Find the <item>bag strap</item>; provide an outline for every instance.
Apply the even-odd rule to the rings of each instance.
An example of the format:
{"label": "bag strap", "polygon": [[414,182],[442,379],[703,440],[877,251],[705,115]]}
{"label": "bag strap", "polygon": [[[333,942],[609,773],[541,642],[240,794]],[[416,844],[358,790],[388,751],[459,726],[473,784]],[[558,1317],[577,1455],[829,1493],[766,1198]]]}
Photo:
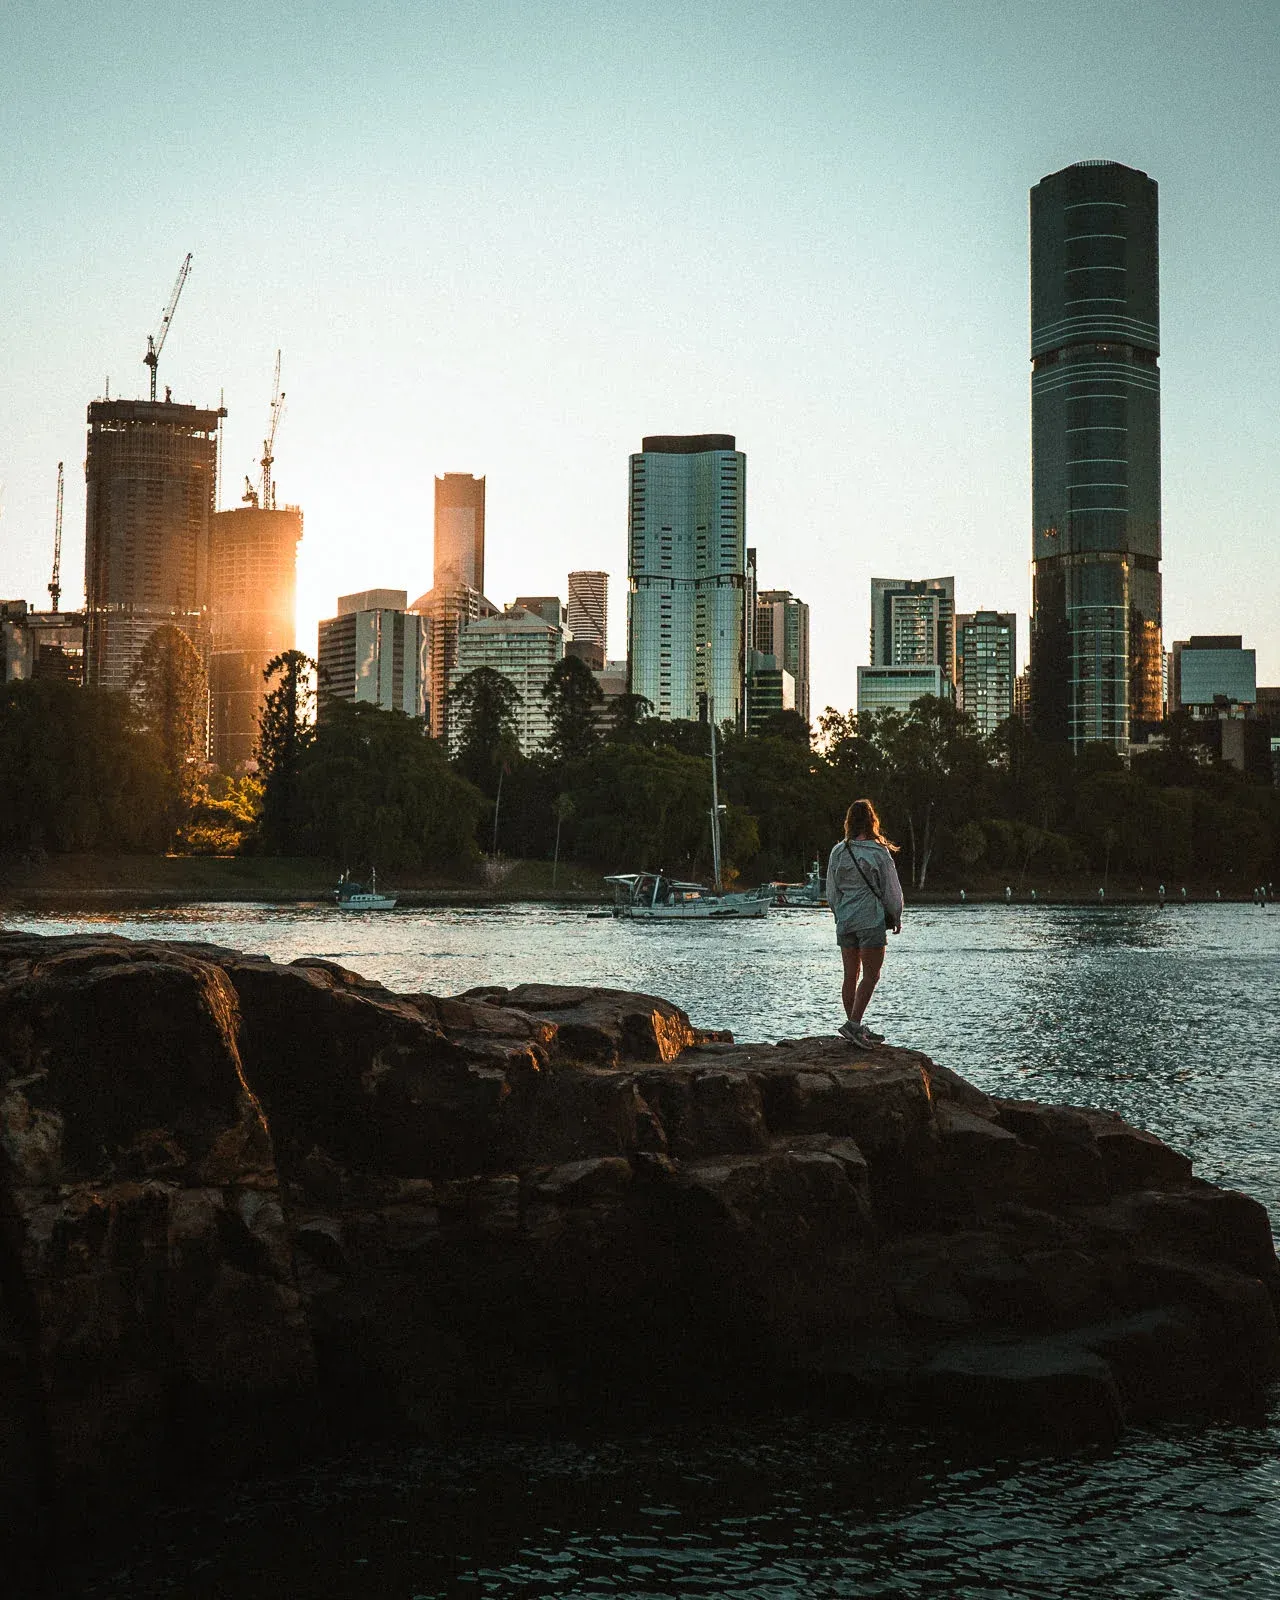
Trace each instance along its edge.
{"label": "bag strap", "polygon": [[883,896],[863,868],[851,847],[850,842],[847,838],[844,842],[844,846],[860,875],[879,903],[883,911],[887,912],[887,907]]}

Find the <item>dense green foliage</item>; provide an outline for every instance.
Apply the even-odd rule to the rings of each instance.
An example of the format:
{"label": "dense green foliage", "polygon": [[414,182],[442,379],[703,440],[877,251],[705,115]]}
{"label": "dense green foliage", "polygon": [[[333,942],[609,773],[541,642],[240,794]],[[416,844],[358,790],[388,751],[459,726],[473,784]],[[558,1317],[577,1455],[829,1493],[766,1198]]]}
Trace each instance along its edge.
{"label": "dense green foliage", "polygon": [[[999,881],[1022,886],[1088,872],[1106,880],[1212,881],[1237,889],[1280,876],[1280,792],[1240,775],[1172,736],[1165,751],[1134,758],[1131,768],[1102,746],[1080,753],[1035,742],[1017,721],[985,740],[950,702],[925,697],[906,715],[888,712],[860,719],[828,709],[820,720],[818,749],[811,749],[800,719],[783,714],[759,737],[724,730],[720,742],[720,797],[729,804],[723,831],[727,875],[749,881],[800,878],[812,859],[824,860],[851,800],[865,794],[875,800],[887,833],[901,845],[901,875],[917,889]],[[597,718],[592,732],[579,724],[570,754],[547,753],[503,765],[506,778],[497,848],[509,855],[569,859],[610,871],[658,868],[705,878],[711,868],[709,730],[699,723],[665,722],[632,714],[620,730]],[[492,811],[482,824],[483,844],[491,848]]]}
{"label": "dense green foliage", "polygon": [[[354,870],[453,871],[485,852],[621,871],[657,868],[705,880],[711,871],[709,730],[702,724],[659,721],[637,699],[605,711],[573,666],[558,674],[548,695],[554,748],[528,759],[514,745],[515,686],[487,669],[458,685],[460,749],[453,763],[414,718],[330,699],[318,724],[312,718],[314,664],[296,653],[272,663],[257,778],[233,780],[201,771],[179,731],[184,715],[158,650],[153,686],[131,698],[52,681],[8,684],[0,694],[0,851],[256,851],[322,856]],[[1280,877],[1280,791],[1209,759],[1187,727],[1171,723],[1164,747],[1126,763],[1101,746],[1080,753],[1037,743],[1016,720],[986,740],[947,702],[924,699],[906,716],[887,712],[861,719],[827,708],[813,749],[794,717],[781,716],[758,737],[723,729],[719,743],[724,855],[728,880],[798,879],[838,836],[849,801],[869,795],[900,849],[901,876],[916,889],[1044,884],[1079,875],[1120,888],[1187,883],[1240,892]],[[184,817],[175,833],[174,783],[182,788]]]}
{"label": "dense green foliage", "polygon": [[142,730],[135,709],[126,695],[81,688],[65,681],[39,680],[0,685],[0,850],[8,852],[53,851],[160,851],[166,847],[170,825],[168,784],[158,740]]}
{"label": "dense green foliage", "polygon": [[357,871],[365,868],[422,870],[457,866],[474,856],[476,827],[483,809],[482,797],[474,787],[450,768],[439,744],[429,738],[419,720],[401,713],[333,700],[326,705],[324,716],[302,751],[297,767],[297,840],[301,853],[327,857]]}

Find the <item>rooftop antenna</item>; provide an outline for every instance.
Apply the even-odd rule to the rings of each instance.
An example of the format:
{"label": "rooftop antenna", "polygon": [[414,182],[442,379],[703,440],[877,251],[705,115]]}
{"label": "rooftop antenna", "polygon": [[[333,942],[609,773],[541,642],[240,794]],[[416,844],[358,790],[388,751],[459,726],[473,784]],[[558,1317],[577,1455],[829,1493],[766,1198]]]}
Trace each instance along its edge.
{"label": "rooftop antenna", "polygon": [[54,613],[58,613],[61,593],[60,576],[60,565],[63,521],[64,486],[64,463],[59,461],[57,471],[54,553],[52,577],[48,587]]}
{"label": "rooftop antenna", "polygon": [[156,401],[158,360],[166,339],[177,304],[191,267],[192,253],[188,252],[181,266],[168,303],[163,313],[158,335],[148,335],[147,346],[144,362],[150,369],[150,401]]}

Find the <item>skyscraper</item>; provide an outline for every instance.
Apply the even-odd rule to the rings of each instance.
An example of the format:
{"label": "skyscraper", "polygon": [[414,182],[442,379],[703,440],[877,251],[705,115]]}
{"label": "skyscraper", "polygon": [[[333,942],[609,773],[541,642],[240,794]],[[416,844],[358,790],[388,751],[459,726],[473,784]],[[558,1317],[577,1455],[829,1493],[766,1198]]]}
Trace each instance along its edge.
{"label": "skyscraper", "polygon": [[436,590],[464,585],[483,593],[485,550],[485,480],[465,473],[447,473],[435,479],[435,506],[433,586]]}
{"label": "skyscraper", "polygon": [[956,618],[956,688],[958,708],[973,717],[979,734],[990,735],[1015,712],[1016,653],[1016,615],[981,609]]}
{"label": "skyscraper", "polygon": [[101,688],[126,689],[145,642],[157,627],[174,623],[187,633],[208,666],[207,620],[210,518],[214,507],[218,422],[225,412],[165,401],[101,400],[89,404],[86,468],[86,683]]}
{"label": "skyscraper", "polygon": [[256,754],[260,708],[268,691],[263,672],[272,658],[295,647],[296,556],[304,525],[301,509],[291,506],[267,509],[247,505],[214,514],[210,520],[209,602],[211,757],[224,773],[239,770]]}
{"label": "skyscraper", "polygon": [[601,571],[577,571],[568,573],[568,626],[572,637],[571,652],[579,655],[595,670],[602,670],[607,654],[607,611],[608,573]]}
{"label": "skyscraper", "polygon": [[[501,674],[516,688],[519,697],[515,712],[515,731],[521,751],[528,756],[544,748],[551,732],[549,709],[544,693],[554,667],[565,655],[565,628],[558,622],[518,601],[503,611],[469,620],[459,633],[456,660],[450,674],[450,691],[467,674],[484,666]],[[459,732],[455,718],[448,731],[451,747],[456,752]]]}
{"label": "skyscraper", "polygon": [[775,656],[780,667],[794,679],[794,709],[808,722],[810,715],[809,661],[809,606],[786,590],[763,590],[758,593],[755,610],[755,648],[762,653]]}
{"label": "skyscraper", "polygon": [[1085,161],[1046,177],[1030,191],[1032,416],[1033,598],[1031,633],[1031,719],[1037,735],[1078,747],[1096,741],[1123,751],[1161,718],[1161,578],[1158,226],[1157,185],[1146,174],[1111,161]]}
{"label": "skyscraper", "polygon": [[870,663],[873,668],[901,666],[939,666],[947,683],[955,684],[955,638],[954,577],[943,578],[920,580],[872,578],[871,587]]}
{"label": "skyscraper", "polygon": [[748,637],[746,623],[745,458],[732,435],[648,436],[630,464],[628,643],[630,691],[650,700],[655,715],[665,719],[698,719],[711,699],[716,720],[742,722]]}

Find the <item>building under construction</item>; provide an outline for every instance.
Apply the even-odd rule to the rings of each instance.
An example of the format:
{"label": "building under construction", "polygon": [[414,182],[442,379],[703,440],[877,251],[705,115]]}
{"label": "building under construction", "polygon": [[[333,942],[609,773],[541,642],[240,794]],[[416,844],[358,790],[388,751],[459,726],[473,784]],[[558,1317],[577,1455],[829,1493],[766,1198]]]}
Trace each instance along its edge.
{"label": "building under construction", "polygon": [[208,624],[210,521],[214,511],[218,425],[225,412],[174,403],[165,401],[99,400],[89,404],[86,470],[86,681],[90,686],[127,690],[138,657],[154,629],[174,623],[187,633],[207,667],[209,656]]}
{"label": "building under construction", "polygon": [[262,508],[252,504],[214,514],[210,520],[208,607],[210,650],[211,758],[224,773],[243,771],[256,755],[259,715],[268,687],[263,673],[271,658],[295,647],[296,551],[303,532],[303,512],[296,506]]}

